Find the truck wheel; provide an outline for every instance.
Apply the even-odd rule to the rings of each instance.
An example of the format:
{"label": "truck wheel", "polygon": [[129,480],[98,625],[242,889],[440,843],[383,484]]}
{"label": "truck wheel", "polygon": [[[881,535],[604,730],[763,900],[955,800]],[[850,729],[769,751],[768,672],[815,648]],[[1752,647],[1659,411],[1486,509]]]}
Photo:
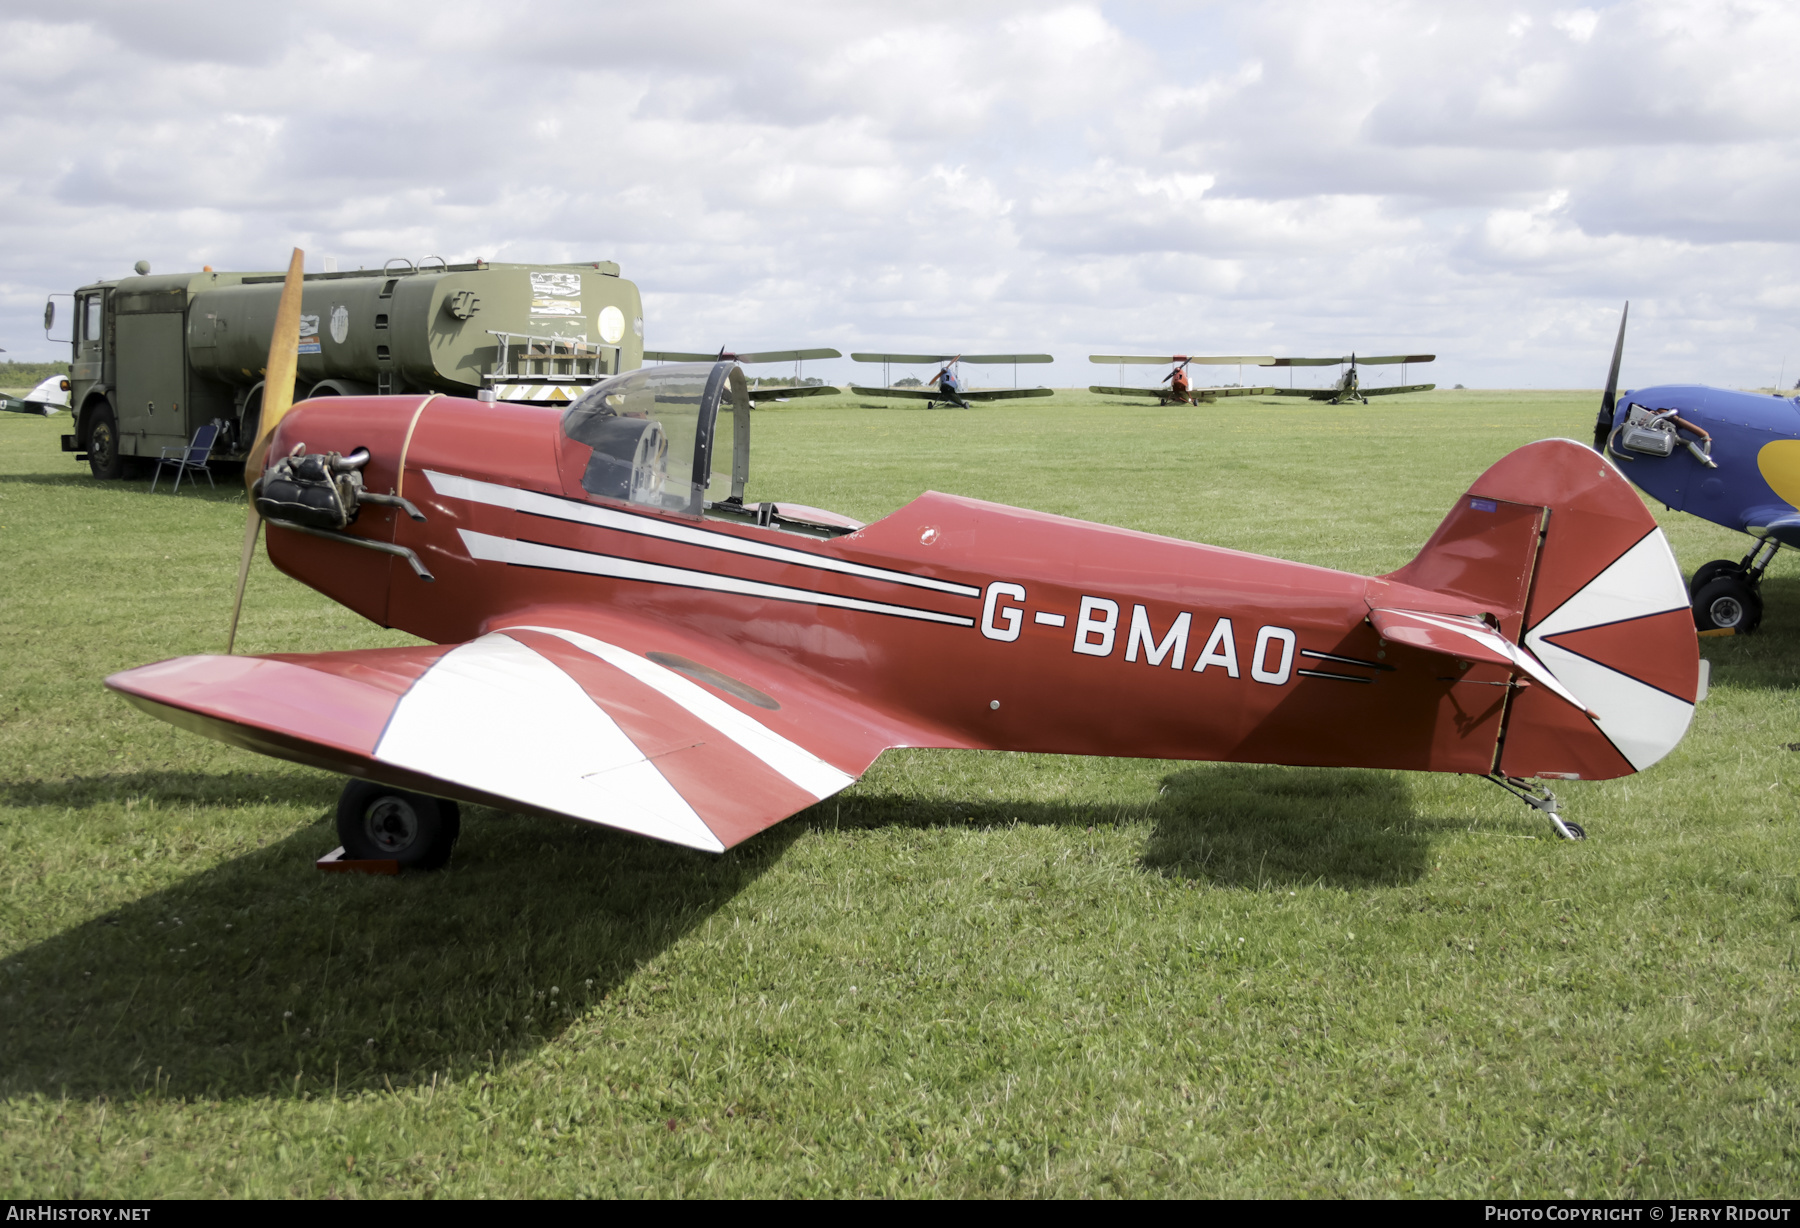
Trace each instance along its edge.
{"label": "truck wheel", "polygon": [[1759,594],[1741,576],[1726,574],[1713,579],[1693,597],[1693,614],[1697,630],[1730,630],[1741,636],[1755,631],[1763,614],[1763,604]]}
{"label": "truck wheel", "polygon": [[1689,584],[1690,599],[1694,598],[1707,584],[1723,575],[1742,575],[1743,568],[1739,562],[1726,559],[1718,559],[1702,564],[1695,572]]}
{"label": "truck wheel", "polygon": [[350,780],[340,795],[336,818],[338,835],[349,860],[396,860],[403,868],[436,869],[445,866],[460,832],[460,810],[455,802],[361,780]]}
{"label": "truck wheel", "polygon": [[102,402],[94,412],[89,426],[86,448],[92,476],[102,480],[114,480],[122,475],[124,467],[119,445],[119,436],[116,417],[109,404]]}

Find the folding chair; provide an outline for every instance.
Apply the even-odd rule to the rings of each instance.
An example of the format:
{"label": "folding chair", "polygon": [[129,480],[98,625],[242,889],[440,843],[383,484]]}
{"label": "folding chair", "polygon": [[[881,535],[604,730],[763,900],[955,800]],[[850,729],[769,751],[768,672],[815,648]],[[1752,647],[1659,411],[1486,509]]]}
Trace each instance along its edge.
{"label": "folding chair", "polygon": [[183,473],[192,470],[205,473],[211,485],[216,489],[208,465],[210,455],[219,431],[219,424],[214,421],[198,428],[190,444],[183,448],[162,448],[152,486],[153,494],[164,466],[171,465],[177,469],[173,493],[178,493]]}

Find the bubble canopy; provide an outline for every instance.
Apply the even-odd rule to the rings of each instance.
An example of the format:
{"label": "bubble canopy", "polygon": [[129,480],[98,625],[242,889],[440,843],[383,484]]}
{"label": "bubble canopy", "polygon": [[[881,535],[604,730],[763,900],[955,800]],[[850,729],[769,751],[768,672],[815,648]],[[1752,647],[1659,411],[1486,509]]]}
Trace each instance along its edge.
{"label": "bubble canopy", "polygon": [[[580,478],[581,489],[590,497],[622,500],[644,506],[696,516],[703,514],[709,498],[741,500],[748,467],[749,403],[746,380],[735,362],[668,364],[624,373],[598,382],[564,412],[560,425],[567,442],[590,450]],[[729,399],[736,423],[728,468],[714,473],[714,441],[720,407]]]}

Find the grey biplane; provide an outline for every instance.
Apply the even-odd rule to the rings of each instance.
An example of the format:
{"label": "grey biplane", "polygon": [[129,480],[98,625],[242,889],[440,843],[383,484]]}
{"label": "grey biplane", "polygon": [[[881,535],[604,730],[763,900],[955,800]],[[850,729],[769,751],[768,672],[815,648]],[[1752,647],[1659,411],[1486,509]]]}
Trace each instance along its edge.
{"label": "grey biplane", "polygon": [[785,400],[797,397],[836,395],[842,390],[831,384],[806,385],[800,382],[800,364],[806,360],[841,358],[841,352],[831,348],[820,348],[734,353],[721,347],[717,352],[658,351],[646,350],[643,355],[645,362],[666,362],[679,363],[733,361],[742,364],[792,362],[796,365],[793,383],[776,386],[764,385],[759,381],[751,381],[748,392],[751,401]]}
{"label": "grey biplane", "polygon": [[[962,364],[981,365],[1012,365],[1016,368],[1020,364],[1040,364],[1054,362],[1049,354],[974,354],[938,355],[875,353],[851,353],[852,361],[884,364],[883,386],[878,388],[852,384],[851,391],[855,395],[928,401],[927,409],[940,404],[973,409],[973,403],[1027,397],[1051,397],[1054,391],[1048,388],[994,388],[972,389],[966,387],[959,369]],[[888,368],[892,365],[942,365],[937,373],[918,387],[895,387],[888,379]]]}
{"label": "grey biplane", "polygon": [[[1436,356],[1431,354],[1358,357],[1353,353],[1347,357],[1324,358],[1276,358],[1270,365],[1290,368],[1290,387],[1261,390],[1267,395],[1306,398],[1338,405],[1355,402],[1367,402],[1368,397],[1428,391],[1437,387],[1434,383],[1413,385],[1405,384],[1405,365],[1432,362]],[[1292,386],[1292,367],[1342,366],[1347,363],[1348,367],[1329,388],[1299,388]],[[1358,373],[1358,366],[1403,365],[1401,384],[1370,387],[1362,386]]]}
{"label": "grey biplane", "polygon": [[1138,356],[1134,355],[1089,355],[1090,362],[1103,365],[1155,365],[1172,364],[1172,368],[1155,387],[1110,386],[1092,385],[1088,391],[1097,394],[1156,398],[1160,404],[1193,404],[1214,402],[1220,397],[1265,395],[1278,391],[1271,387],[1210,386],[1192,387],[1187,369],[1191,365],[1224,366],[1271,366],[1278,361],[1271,356],[1211,355]]}

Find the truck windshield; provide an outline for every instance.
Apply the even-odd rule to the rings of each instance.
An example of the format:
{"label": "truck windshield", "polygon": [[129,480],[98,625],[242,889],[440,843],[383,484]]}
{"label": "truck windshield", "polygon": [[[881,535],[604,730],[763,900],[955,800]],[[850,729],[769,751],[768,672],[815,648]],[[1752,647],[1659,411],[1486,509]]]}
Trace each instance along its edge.
{"label": "truck windshield", "polygon": [[591,450],[580,483],[587,494],[697,515],[701,513],[711,475],[712,436],[721,398],[725,392],[732,363],[672,364],[629,372],[598,382],[563,414],[562,431],[568,440]]}

